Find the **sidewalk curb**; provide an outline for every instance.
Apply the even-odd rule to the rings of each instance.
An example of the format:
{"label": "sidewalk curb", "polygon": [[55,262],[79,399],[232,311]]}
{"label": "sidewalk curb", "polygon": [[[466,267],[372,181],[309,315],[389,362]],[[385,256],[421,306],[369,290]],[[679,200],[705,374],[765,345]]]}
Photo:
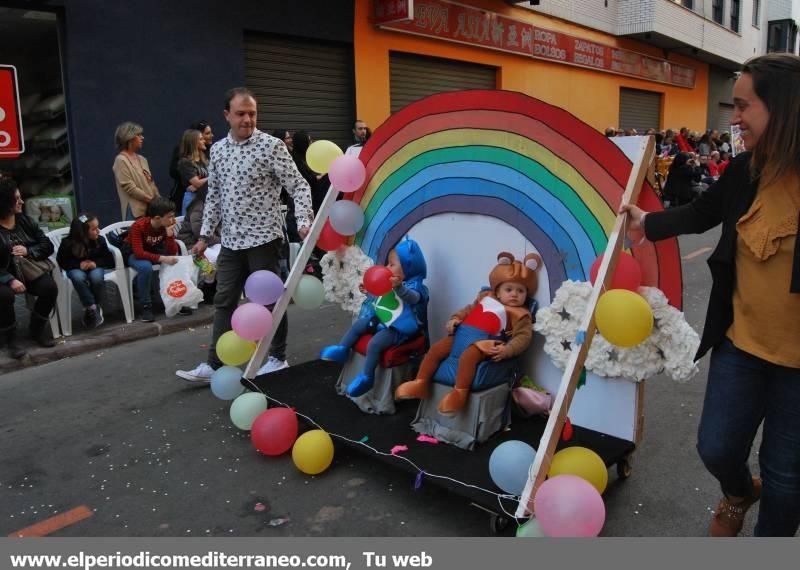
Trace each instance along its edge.
{"label": "sidewalk curb", "polygon": [[30,367],[36,366],[127,343],[143,339],[166,335],[208,325],[213,322],[213,310],[186,317],[166,319],[152,323],[137,322],[120,325],[112,329],[100,330],[100,334],[80,334],[57,339],[57,344],[54,348],[29,347],[27,356],[19,360],[4,357],[0,359],[0,375]]}

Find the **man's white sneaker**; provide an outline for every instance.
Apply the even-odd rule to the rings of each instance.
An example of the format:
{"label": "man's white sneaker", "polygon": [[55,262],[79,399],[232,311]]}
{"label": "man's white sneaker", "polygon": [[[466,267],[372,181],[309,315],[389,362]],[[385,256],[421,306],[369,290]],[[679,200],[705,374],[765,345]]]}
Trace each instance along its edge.
{"label": "man's white sneaker", "polygon": [[189,371],[177,370],[175,375],[189,382],[207,384],[211,382],[211,377],[215,371],[208,363],[203,362],[194,369]]}
{"label": "man's white sneaker", "polygon": [[289,366],[288,362],[284,360],[279,360],[271,356],[270,356],[266,363],[259,368],[256,375],[262,375],[274,372],[283,369],[288,368]]}

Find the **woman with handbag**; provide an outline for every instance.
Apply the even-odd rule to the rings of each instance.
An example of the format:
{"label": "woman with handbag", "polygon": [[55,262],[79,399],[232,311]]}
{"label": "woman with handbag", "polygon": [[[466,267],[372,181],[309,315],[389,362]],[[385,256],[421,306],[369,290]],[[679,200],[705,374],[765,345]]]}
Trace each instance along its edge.
{"label": "woman with handbag", "polygon": [[144,216],[148,203],[160,195],[151,173],[150,168],[146,158],[137,153],[144,144],[143,128],[138,124],[131,122],[125,122],[118,126],[115,132],[115,140],[119,152],[114,161],[113,170],[121,207],[121,215],[123,220],[133,220]]}
{"label": "woman with handbag", "polygon": [[23,201],[15,180],[8,178],[0,178],[0,334],[13,358],[22,358],[26,353],[15,343],[16,323],[14,308],[15,295],[27,293],[36,297],[30,320],[30,336],[42,347],[54,347],[56,342],[46,334],[46,325],[55,306],[58,292],[57,286],[51,274],[54,264],[48,259],[54,250],[53,245],[34,221],[22,213]]}

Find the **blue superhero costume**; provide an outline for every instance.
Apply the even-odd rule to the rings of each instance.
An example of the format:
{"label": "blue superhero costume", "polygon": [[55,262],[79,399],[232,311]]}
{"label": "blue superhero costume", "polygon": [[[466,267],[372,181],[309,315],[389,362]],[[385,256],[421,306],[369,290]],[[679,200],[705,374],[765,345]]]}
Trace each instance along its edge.
{"label": "blue superhero costume", "polygon": [[369,341],[363,371],[347,386],[347,394],[352,397],[358,397],[369,391],[374,383],[375,369],[383,352],[392,347],[403,343],[417,335],[421,331],[425,332],[427,328],[427,307],[429,296],[427,288],[423,283],[427,272],[425,259],[418,244],[413,240],[406,238],[394,248],[404,273],[404,282],[386,295],[378,298],[370,297],[365,301],[358,319],[353,324],[338,345],[326,346],[319,355],[322,359],[343,363],[347,361],[351,350],[361,336],[372,333],[374,337]]}

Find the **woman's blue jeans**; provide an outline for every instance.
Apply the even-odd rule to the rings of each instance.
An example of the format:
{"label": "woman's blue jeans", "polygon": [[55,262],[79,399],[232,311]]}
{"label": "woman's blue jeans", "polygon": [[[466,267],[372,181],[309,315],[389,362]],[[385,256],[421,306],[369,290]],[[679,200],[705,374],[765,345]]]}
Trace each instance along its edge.
{"label": "woman's blue jeans", "polygon": [[151,283],[153,271],[153,265],[151,261],[137,258],[132,253],[129,257],[129,266],[137,271],[136,281],[137,287],[137,293],[139,300],[142,305],[151,305]]}
{"label": "woman's blue jeans", "polygon": [[98,267],[87,272],[80,269],[73,269],[68,271],[67,275],[71,281],[76,291],[83,306],[88,307],[95,304],[102,304],[105,288],[104,282],[105,268]]}
{"label": "woman's blue jeans", "polygon": [[748,462],[753,442],[759,426],[763,422],[762,440],[759,452],[760,474],[763,484],[755,536],[794,536],[800,524],[800,369],[775,365],[737,348],[726,338],[712,353],[703,411],[699,429],[697,449],[702,460],[713,476],[719,480],[723,493],[729,496],[742,497],[749,495],[753,487]]}

